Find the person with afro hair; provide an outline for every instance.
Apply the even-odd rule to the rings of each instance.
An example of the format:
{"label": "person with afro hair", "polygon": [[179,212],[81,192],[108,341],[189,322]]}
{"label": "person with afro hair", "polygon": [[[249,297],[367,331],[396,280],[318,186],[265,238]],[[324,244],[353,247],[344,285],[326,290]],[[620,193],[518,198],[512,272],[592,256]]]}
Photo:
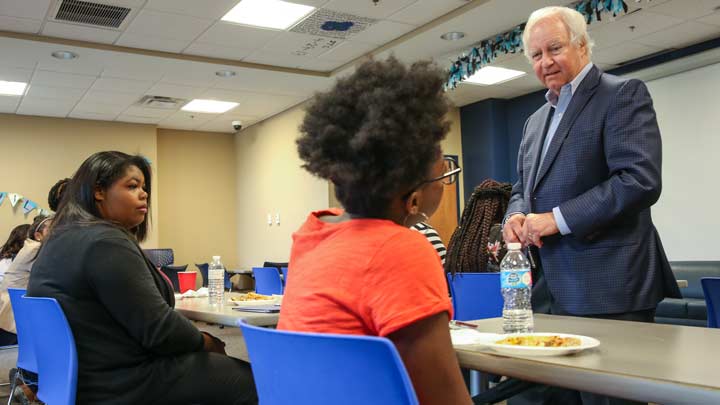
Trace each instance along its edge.
{"label": "person with afro hair", "polygon": [[315,97],[307,109],[297,142],[299,154],[309,172],[334,184],[336,196],[346,210],[332,209],[313,212],[293,236],[288,275],[278,329],[310,332],[381,336],[393,341],[405,365],[421,404],[471,404],[451,342],[448,323],[452,316],[452,308],[439,256],[423,235],[408,228],[433,214],[442,198],[443,184],[456,177],[459,169],[447,172],[440,144],[450,127],[444,118],[449,108],[442,89],[442,71],[428,62],[417,62],[408,67],[391,57],[384,61],[370,60],[360,65],[352,75],[339,79],[332,89]]}

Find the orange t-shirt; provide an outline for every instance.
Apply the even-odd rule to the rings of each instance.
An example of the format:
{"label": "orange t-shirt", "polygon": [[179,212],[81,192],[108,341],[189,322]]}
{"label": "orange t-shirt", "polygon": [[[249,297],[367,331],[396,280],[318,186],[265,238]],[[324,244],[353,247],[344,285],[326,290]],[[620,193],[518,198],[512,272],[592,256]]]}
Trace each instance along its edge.
{"label": "orange t-shirt", "polygon": [[340,215],[343,211],[332,209],[312,213],[293,237],[287,283],[278,325],[278,329],[312,332],[386,336],[421,319],[442,312],[452,316],[452,308],[439,257],[432,246],[423,235],[387,220],[375,219],[354,219],[339,223],[326,223],[317,218],[324,215]]}

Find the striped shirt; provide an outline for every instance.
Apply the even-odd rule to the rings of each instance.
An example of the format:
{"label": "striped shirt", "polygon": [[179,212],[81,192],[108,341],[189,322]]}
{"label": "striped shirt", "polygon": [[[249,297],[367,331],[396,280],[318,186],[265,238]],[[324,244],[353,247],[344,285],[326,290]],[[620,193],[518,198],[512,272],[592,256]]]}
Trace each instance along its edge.
{"label": "striped shirt", "polygon": [[410,229],[416,230],[424,235],[433,246],[437,252],[440,257],[441,261],[444,266],[446,253],[446,248],[437,232],[433,227],[426,223],[420,222],[410,227]]}

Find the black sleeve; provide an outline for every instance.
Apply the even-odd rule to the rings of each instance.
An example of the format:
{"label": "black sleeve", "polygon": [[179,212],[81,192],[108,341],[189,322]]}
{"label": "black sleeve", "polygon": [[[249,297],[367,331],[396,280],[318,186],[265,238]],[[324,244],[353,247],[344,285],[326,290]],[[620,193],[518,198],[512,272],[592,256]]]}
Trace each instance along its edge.
{"label": "black sleeve", "polygon": [[201,333],[192,323],[171,308],[162,297],[148,268],[146,263],[134,243],[123,237],[112,237],[97,240],[88,251],[84,271],[89,284],[94,289],[98,299],[117,322],[146,349],[160,355],[170,355],[201,350],[203,339]]}

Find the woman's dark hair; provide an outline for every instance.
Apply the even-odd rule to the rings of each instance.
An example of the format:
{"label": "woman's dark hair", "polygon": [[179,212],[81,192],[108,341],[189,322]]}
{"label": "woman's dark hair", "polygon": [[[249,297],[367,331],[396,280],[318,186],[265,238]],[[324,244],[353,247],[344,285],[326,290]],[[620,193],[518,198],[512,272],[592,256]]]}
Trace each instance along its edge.
{"label": "woman's dark hair", "polygon": [[37,240],[34,235],[39,232],[42,233],[48,226],[50,217],[45,215],[38,215],[34,217],[33,222],[30,229],[29,229],[27,234],[27,238],[38,241]]}
{"label": "woman's dark hair", "polygon": [[5,259],[7,258],[14,259],[16,255],[23,246],[29,232],[31,228],[31,224],[23,224],[17,226],[12,230],[8,239],[5,243],[0,249],[0,259]]}
{"label": "woman's dark hair", "polygon": [[71,180],[68,178],[64,178],[55,183],[50,190],[48,194],[48,202],[49,208],[53,211],[57,211],[59,207],[65,189],[67,184]]}
{"label": "woman's dark hair", "polygon": [[459,226],[455,230],[448,245],[445,263],[445,271],[453,274],[463,272],[488,272],[488,260],[491,254],[488,248],[489,235],[493,225],[501,223],[506,211],[511,193],[511,183],[500,183],[491,179],[486,179],[476,187],[466,203]]}
{"label": "woman's dark hair", "polygon": [[118,180],[124,176],[129,167],[136,166],[143,174],[145,178],[145,190],[148,195],[147,199],[148,215],[143,222],[128,231],[139,241],[144,240],[147,235],[147,229],[149,220],[151,189],[151,170],[150,165],[146,159],[139,155],[129,155],[125,153],[116,151],[106,151],[93,154],[83,162],[67,186],[58,212],[53,221],[53,234],[60,233],[64,229],[75,224],[88,225],[100,223],[111,224],[122,229],[119,225],[103,218],[96,204],[95,195],[96,187],[106,191]]}
{"label": "woman's dark hair", "polygon": [[449,108],[443,93],[443,79],[441,70],[429,62],[418,62],[407,67],[392,56],[385,61],[370,60],[360,65],[352,75],[339,79],[331,90],[316,95],[307,109],[304,120],[300,127],[301,136],[297,141],[299,155],[304,162],[303,167],[311,173],[334,182],[336,196],[348,213],[365,217],[385,217],[391,199],[396,195],[406,193],[412,187],[425,180],[440,150],[439,144],[449,129],[449,123],[443,119]]}

